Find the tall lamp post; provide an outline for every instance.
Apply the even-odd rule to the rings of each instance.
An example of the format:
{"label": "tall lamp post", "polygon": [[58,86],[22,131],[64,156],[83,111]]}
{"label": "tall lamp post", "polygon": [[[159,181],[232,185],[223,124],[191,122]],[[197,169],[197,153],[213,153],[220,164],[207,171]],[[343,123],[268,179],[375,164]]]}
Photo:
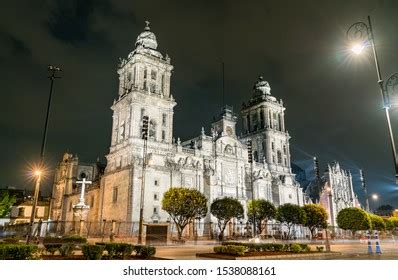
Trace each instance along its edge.
{"label": "tall lamp post", "polygon": [[255,200],[254,202],[255,197],[254,193],[253,176],[253,165],[252,146],[252,140],[249,139],[247,142],[248,156],[248,160],[250,164],[250,183],[252,194],[252,209],[253,213],[252,217],[253,221],[253,239],[256,235],[256,225],[255,214],[256,216],[255,209]]}
{"label": "tall lamp post", "polygon": [[363,170],[361,169],[359,170],[360,174],[360,177],[361,185],[364,191],[365,195],[365,209],[368,213],[370,211],[368,195],[367,190],[365,179],[363,174]]}
{"label": "tall lamp post", "polygon": [[398,164],[395,144],[391,124],[389,112],[391,105],[390,100],[390,96],[395,93],[398,88],[398,73],[394,73],[388,78],[386,82],[383,80],[380,69],[373,31],[370,16],[368,16],[368,23],[361,22],[357,22],[350,26],[347,32],[347,37],[350,41],[354,42],[351,49],[357,55],[361,54],[364,49],[370,44],[372,48],[373,54],[377,75],[378,80],[377,82],[379,86],[386,118],[392,152],[393,156],[395,171],[396,183],[398,183]]}
{"label": "tall lamp post", "polygon": [[[56,76],[57,71],[58,73],[62,69],[56,66],[49,65],[48,70],[50,74],[49,78],[51,82],[50,85],[50,89],[48,102],[45,122],[42,143],[41,147],[40,158],[39,169],[35,171],[36,180],[34,192],[32,210],[30,220],[29,228],[26,241],[28,243],[30,242],[33,232],[33,228],[37,205],[38,201],[38,197],[40,189],[40,185],[42,174],[44,166],[44,159],[45,147],[47,139],[47,132],[48,128],[52,97],[53,88],[54,84],[54,80],[60,78]],[[51,198],[50,200],[50,207],[51,205]]]}
{"label": "tall lamp post", "polygon": [[139,227],[138,244],[142,244],[143,230],[143,217],[145,193],[145,177],[146,161],[147,145],[148,135],[149,117],[147,116],[143,116],[142,121],[142,138],[144,143],[143,148],[143,155],[142,168],[141,187],[140,200]]}

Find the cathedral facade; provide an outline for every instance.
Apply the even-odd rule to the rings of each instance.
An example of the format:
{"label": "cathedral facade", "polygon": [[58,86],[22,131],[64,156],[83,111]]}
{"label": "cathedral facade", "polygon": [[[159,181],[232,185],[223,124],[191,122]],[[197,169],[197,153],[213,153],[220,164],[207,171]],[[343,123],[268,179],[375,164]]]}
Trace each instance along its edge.
{"label": "cathedral facade", "polygon": [[[209,128],[202,128],[197,137],[184,141],[173,138],[173,122],[174,108],[177,104],[170,90],[170,81],[173,67],[170,58],[161,54],[157,49],[156,37],[147,24],[145,29],[137,38],[134,49],[126,59],[122,59],[118,68],[119,82],[118,95],[111,107],[113,114],[111,141],[106,167],[98,163],[90,164],[81,164],[76,156],[66,153],[57,168],[53,188],[53,198],[51,216],[52,220],[73,220],[73,206],[78,202],[80,190],[76,183],[82,176],[93,182],[86,189],[85,201],[90,207],[87,219],[94,221],[112,220],[131,222],[139,222],[141,190],[144,185],[143,199],[144,223],[163,223],[169,221],[169,214],[161,209],[162,196],[169,188],[182,186],[198,190],[208,198],[209,205],[218,197],[232,197],[238,199],[246,208],[248,200],[261,198],[273,202],[276,206],[288,203],[304,205],[304,197],[302,189],[295,179],[291,170],[289,141],[290,137],[286,129],[284,120],[285,108],[282,101],[271,95],[271,89],[268,83],[260,77],[254,86],[252,97],[242,105],[241,114],[243,125],[242,135],[238,136],[236,129],[238,118],[230,106],[225,106]],[[142,137],[143,116],[149,116],[147,150],[144,157],[144,141]],[[253,157],[253,165],[248,162],[247,140],[252,141]],[[216,221],[209,213],[204,221]],[[142,158],[146,159],[144,173]]]}
{"label": "cathedral facade", "polygon": [[343,169],[338,162],[333,162],[331,165],[329,164],[323,178],[323,182],[322,187],[320,194],[320,204],[327,210],[328,214],[328,224],[334,227],[338,227],[337,222],[337,216],[340,211],[345,208],[354,207],[361,207],[358,200],[353,188],[353,184],[351,172]]}

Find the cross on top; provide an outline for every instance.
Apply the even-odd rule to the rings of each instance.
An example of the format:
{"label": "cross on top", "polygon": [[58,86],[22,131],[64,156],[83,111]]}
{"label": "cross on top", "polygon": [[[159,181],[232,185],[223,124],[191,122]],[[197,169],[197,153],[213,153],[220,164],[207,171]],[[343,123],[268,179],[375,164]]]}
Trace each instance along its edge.
{"label": "cross on top", "polygon": [[85,205],[84,199],[85,187],[87,185],[92,184],[92,181],[86,180],[86,178],[84,178],[80,181],[76,181],[76,184],[81,184],[82,186],[81,194],[78,205],[81,206],[81,205]]}

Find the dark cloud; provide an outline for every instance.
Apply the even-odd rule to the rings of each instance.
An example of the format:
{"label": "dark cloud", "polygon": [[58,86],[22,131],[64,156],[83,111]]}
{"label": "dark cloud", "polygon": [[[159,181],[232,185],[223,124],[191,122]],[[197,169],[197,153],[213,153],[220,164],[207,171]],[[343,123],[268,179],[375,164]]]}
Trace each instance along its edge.
{"label": "dark cloud", "polygon": [[[126,57],[134,47],[136,37],[143,29],[145,20],[149,20],[158,40],[160,52],[169,54],[175,67],[172,79],[172,92],[178,104],[175,110],[175,136],[184,139],[198,134],[202,126],[208,131],[213,116],[218,114],[222,103],[221,61],[225,62],[225,82],[226,102],[234,107],[238,114],[242,102],[250,98],[252,85],[260,74],[270,82],[273,95],[285,101],[287,126],[291,135],[293,158],[310,171],[311,156],[318,155],[324,170],[327,162],[338,160],[347,168],[351,169],[357,182],[357,168],[364,168],[368,181],[369,192],[381,193],[384,202],[397,205],[397,188],[392,180],[394,172],[388,137],[371,54],[367,52],[367,59],[357,59],[347,55],[345,34],[348,27],[356,21],[365,20],[368,13],[372,16],[383,75],[397,71],[398,60],[396,52],[398,41],[398,3],[394,1],[309,1],[178,1],[42,1],[9,2],[0,9],[0,74],[1,79],[0,144],[4,152],[0,158],[0,185],[14,185],[31,188],[24,176],[27,163],[37,160],[40,146],[49,86],[46,68],[50,63],[62,66],[61,80],[56,80],[46,156],[52,169],[65,149],[78,154],[83,161],[92,161],[108,152],[111,128],[111,112],[109,108],[117,94],[117,81],[116,67],[119,57]],[[392,121],[396,132],[398,128],[397,110],[392,110]]]}

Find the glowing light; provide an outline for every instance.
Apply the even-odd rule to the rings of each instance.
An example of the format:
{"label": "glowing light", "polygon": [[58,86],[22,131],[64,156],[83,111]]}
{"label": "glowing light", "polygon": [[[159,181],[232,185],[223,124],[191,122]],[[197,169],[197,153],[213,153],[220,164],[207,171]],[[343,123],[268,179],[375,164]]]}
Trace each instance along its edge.
{"label": "glowing light", "polygon": [[379,197],[377,194],[372,194],[372,199],[377,200]]}
{"label": "glowing light", "polygon": [[42,171],[40,170],[35,170],[34,173],[35,176],[40,176],[42,173]]}
{"label": "glowing light", "polygon": [[354,44],[351,48],[351,51],[357,55],[361,54],[365,47],[365,45],[363,44],[358,43]]}
{"label": "glowing light", "polygon": [[331,192],[331,188],[330,187],[326,187],[326,191],[329,192]]}

